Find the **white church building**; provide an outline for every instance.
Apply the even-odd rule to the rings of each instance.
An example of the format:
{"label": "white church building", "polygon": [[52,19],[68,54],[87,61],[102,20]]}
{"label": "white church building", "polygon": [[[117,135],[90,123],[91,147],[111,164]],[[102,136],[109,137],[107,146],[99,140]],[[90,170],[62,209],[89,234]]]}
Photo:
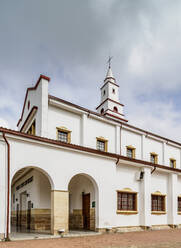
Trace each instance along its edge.
{"label": "white church building", "polygon": [[27,89],[21,116],[17,125],[19,131],[12,130],[0,127],[0,163],[1,167],[0,180],[0,239],[8,238],[10,233],[16,231],[24,232],[25,231],[58,234],[60,231],[66,233],[70,230],[89,230],[103,232],[108,230],[114,231],[138,229],[169,228],[179,228],[181,224],[181,144],[177,142],[128,124],[123,111],[124,106],[119,100],[119,87],[109,66],[106,77],[101,88],[101,101],[95,112],[49,94],[48,87],[51,79],[43,75],[40,76],[35,86]]}

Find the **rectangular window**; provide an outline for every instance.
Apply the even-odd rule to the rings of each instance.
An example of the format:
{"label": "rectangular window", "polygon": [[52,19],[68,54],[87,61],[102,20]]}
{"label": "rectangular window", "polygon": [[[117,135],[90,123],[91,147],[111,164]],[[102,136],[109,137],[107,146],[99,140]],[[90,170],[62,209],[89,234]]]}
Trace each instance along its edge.
{"label": "rectangular window", "polygon": [[119,211],[123,210],[124,211],[137,211],[137,193],[127,192],[117,192],[117,210]]}
{"label": "rectangular window", "polygon": [[178,200],[178,212],[181,212],[181,197],[179,195]]}
{"label": "rectangular window", "polygon": [[135,158],[135,148],[130,146],[127,146],[127,151],[126,151],[127,153],[127,157],[131,158]]}
{"label": "rectangular window", "polygon": [[172,168],[176,168],[176,160],[174,159],[170,159],[170,167]]}
{"label": "rectangular window", "polygon": [[57,138],[59,141],[67,143],[71,143],[71,131],[68,130],[68,129],[61,127],[63,128],[57,128]]}
{"label": "rectangular window", "polygon": [[154,153],[150,153],[150,162],[156,164],[158,163],[158,155]]}
{"label": "rectangular window", "polygon": [[68,142],[68,133],[63,131],[58,131],[58,140],[64,142]]}
{"label": "rectangular window", "polygon": [[107,145],[108,141],[105,139],[101,138],[97,138],[97,150],[103,151],[107,152]]}
{"label": "rectangular window", "polygon": [[156,195],[152,194],[151,199],[151,210],[154,212],[165,212],[165,196],[163,195]]}

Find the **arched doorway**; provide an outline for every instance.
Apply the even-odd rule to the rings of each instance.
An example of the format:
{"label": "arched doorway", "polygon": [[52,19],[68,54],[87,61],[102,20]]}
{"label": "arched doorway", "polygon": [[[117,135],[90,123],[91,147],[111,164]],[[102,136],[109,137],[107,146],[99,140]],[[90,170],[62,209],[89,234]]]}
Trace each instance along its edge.
{"label": "arched doorway", "polygon": [[96,183],[93,178],[86,174],[77,174],[71,179],[68,187],[69,193],[69,230],[90,230],[95,231],[96,229],[97,219],[98,195],[98,188]]}
{"label": "arched doorway", "polygon": [[50,233],[51,231],[51,195],[52,183],[46,172],[36,167],[26,167],[17,171],[13,177],[11,184],[11,232],[27,232]]}

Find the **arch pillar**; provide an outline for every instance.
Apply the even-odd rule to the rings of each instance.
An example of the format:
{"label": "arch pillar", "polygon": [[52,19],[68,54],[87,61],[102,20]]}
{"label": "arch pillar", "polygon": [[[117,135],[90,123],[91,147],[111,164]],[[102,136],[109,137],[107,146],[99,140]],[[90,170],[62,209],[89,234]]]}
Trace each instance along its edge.
{"label": "arch pillar", "polygon": [[60,233],[59,231],[61,230],[62,232],[66,233],[68,232],[69,212],[69,192],[67,191],[56,190],[52,190],[51,193],[51,233],[54,235],[56,235]]}

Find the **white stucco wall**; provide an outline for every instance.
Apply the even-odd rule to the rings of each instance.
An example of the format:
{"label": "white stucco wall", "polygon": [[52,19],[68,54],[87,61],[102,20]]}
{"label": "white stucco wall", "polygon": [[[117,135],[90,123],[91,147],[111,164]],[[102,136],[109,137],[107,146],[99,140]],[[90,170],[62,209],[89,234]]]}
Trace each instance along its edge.
{"label": "white stucco wall", "polygon": [[65,127],[69,130],[71,131],[71,143],[80,145],[81,135],[80,130],[81,132],[81,116],[72,112],[52,106],[49,105],[48,112],[48,137],[52,139],[57,139],[57,132],[56,128],[59,127]]}
{"label": "white stucco wall", "polygon": [[160,194],[166,195],[166,214],[158,215],[152,214],[151,217],[151,224],[154,225],[167,225],[168,223],[168,200],[169,202],[168,195],[168,175],[166,173],[160,172],[155,171],[152,175],[151,178],[151,193],[156,193],[154,192],[159,191],[162,193]]}
{"label": "white stucco wall", "polygon": [[108,140],[108,152],[115,153],[116,151],[116,126],[108,124],[92,118],[87,118],[86,128],[85,139],[85,146],[90,147],[96,149],[96,137],[103,137]]}
{"label": "white stucco wall", "polygon": [[0,164],[1,168],[0,179],[0,193],[1,191],[0,198],[0,233],[5,233],[6,223],[6,212],[7,194],[7,167],[6,158],[7,160],[6,154],[7,148],[5,144],[5,143],[0,140]]}

